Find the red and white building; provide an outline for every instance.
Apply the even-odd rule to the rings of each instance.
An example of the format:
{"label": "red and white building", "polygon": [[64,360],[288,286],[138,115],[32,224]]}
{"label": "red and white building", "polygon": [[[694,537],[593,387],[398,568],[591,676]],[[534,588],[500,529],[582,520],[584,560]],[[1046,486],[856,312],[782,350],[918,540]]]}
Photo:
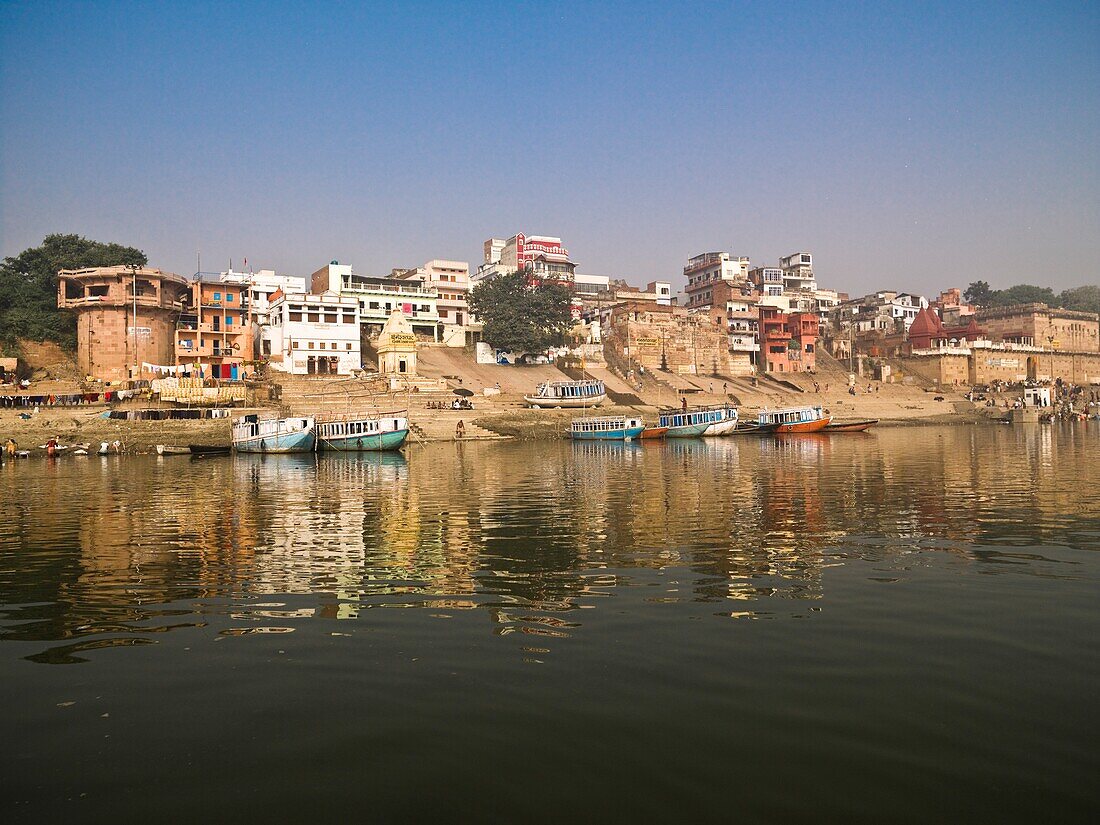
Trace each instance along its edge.
{"label": "red and white building", "polygon": [[506,240],[491,238],[484,243],[485,260],[471,280],[477,282],[503,274],[509,274],[522,270],[529,270],[538,278],[569,284],[573,282],[576,265],[570,258],[568,250],[562,244],[561,238],[548,236],[530,235],[519,233]]}

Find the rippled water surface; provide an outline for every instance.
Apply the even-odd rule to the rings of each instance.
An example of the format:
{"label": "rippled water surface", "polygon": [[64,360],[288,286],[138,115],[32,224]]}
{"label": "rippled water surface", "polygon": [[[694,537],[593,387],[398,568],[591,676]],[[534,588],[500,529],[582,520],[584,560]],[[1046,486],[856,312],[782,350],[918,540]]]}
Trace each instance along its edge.
{"label": "rippled water surface", "polygon": [[627,821],[1059,821],[1095,813],[1100,765],[1100,428],[912,428],[828,437],[746,438],[639,445],[507,444],[416,446],[403,455],[208,458],[71,458],[0,465],[0,817],[5,821],[386,821],[427,819],[514,822]]}

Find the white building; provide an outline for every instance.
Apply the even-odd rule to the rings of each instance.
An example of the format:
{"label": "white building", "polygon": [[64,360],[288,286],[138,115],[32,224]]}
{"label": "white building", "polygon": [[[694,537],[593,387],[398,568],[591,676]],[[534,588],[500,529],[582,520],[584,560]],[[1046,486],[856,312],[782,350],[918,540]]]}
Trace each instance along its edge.
{"label": "white building", "polygon": [[576,266],[559,237],[532,235],[519,233],[506,240],[491,238],[484,242],[484,261],[472,279],[476,282],[526,269],[538,277],[548,280],[571,284],[573,280]]}
{"label": "white building", "polygon": [[817,287],[812,265],[812,255],[807,252],[797,252],[780,259],[780,267],[783,273],[784,287],[786,291],[815,291]]}
{"label": "white building", "polygon": [[439,322],[442,326],[442,341],[456,346],[464,346],[466,342],[466,327],[471,323],[468,301],[470,286],[469,263],[457,261],[434,259],[414,269],[392,271],[394,279],[416,283],[436,290]]}
{"label": "white building", "polygon": [[267,323],[262,332],[262,351],[273,368],[298,375],[331,374],[347,375],[362,368],[360,338],[359,302],[356,298],[328,292],[317,294],[276,292],[271,297]]}
{"label": "white building", "polygon": [[286,293],[306,291],[306,279],[298,276],[279,275],[273,270],[265,270],[255,272],[239,272],[231,270],[221,272],[219,278],[222,283],[247,286],[249,312],[252,322],[257,325],[266,325],[271,295],[278,290]]}
{"label": "white building", "polygon": [[574,273],[574,292],[583,297],[595,296],[601,293],[607,293],[610,289],[611,276],[590,274]]}
{"label": "white building", "polygon": [[401,310],[417,334],[437,340],[439,335],[438,290],[413,280],[367,276],[356,274],[351,266],[334,261],[311,274],[310,291],[315,294],[330,292],[358,300],[360,322],[367,332],[379,332],[395,308]]}

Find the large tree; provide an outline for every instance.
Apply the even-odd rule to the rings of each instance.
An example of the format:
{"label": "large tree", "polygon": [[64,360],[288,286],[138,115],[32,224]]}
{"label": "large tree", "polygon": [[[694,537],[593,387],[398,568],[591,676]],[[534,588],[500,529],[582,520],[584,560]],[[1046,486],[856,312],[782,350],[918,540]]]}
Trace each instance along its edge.
{"label": "large tree", "polygon": [[142,250],[113,243],[103,243],[72,234],[50,234],[40,246],[28,249],[17,256],[4,259],[0,266],[0,345],[11,348],[19,338],[41,341],[50,340],[68,347],[75,346],[75,320],[71,314],[62,312],[57,308],[57,274],[59,270],[118,265],[146,265],[148,258]]}
{"label": "large tree", "polygon": [[560,284],[541,281],[526,272],[518,272],[483,282],[472,290],[469,301],[471,310],[483,323],[483,339],[495,348],[513,352],[539,353],[562,343],[573,322],[570,311],[571,295],[568,288]]}
{"label": "large tree", "polygon": [[1060,306],[1066,309],[1090,312],[1100,314],[1100,286],[1090,285],[1065,290],[1059,295],[1058,302]]}
{"label": "large tree", "polygon": [[984,281],[979,280],[969,284],[963,294],[965,299],[969,302],[981,306],[986,306],[990,304],[992,293],[989,283]]}

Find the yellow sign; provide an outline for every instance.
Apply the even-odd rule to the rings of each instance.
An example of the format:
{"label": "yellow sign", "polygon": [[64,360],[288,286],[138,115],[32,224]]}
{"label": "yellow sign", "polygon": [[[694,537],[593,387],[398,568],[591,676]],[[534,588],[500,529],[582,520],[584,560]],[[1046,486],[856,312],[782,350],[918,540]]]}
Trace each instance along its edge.
{"label": "yellow sign", "polygon": [[657,347],[659,344],[659,340],[656,338],[640,338],[636,340],[637,345],[641,347]]}
{"label": "yellow sign", "polygon": [[407,344],[416,345],[416,337],[414,334],[402,333],[392,333],[389,337],[389,343],[394,344]]}

